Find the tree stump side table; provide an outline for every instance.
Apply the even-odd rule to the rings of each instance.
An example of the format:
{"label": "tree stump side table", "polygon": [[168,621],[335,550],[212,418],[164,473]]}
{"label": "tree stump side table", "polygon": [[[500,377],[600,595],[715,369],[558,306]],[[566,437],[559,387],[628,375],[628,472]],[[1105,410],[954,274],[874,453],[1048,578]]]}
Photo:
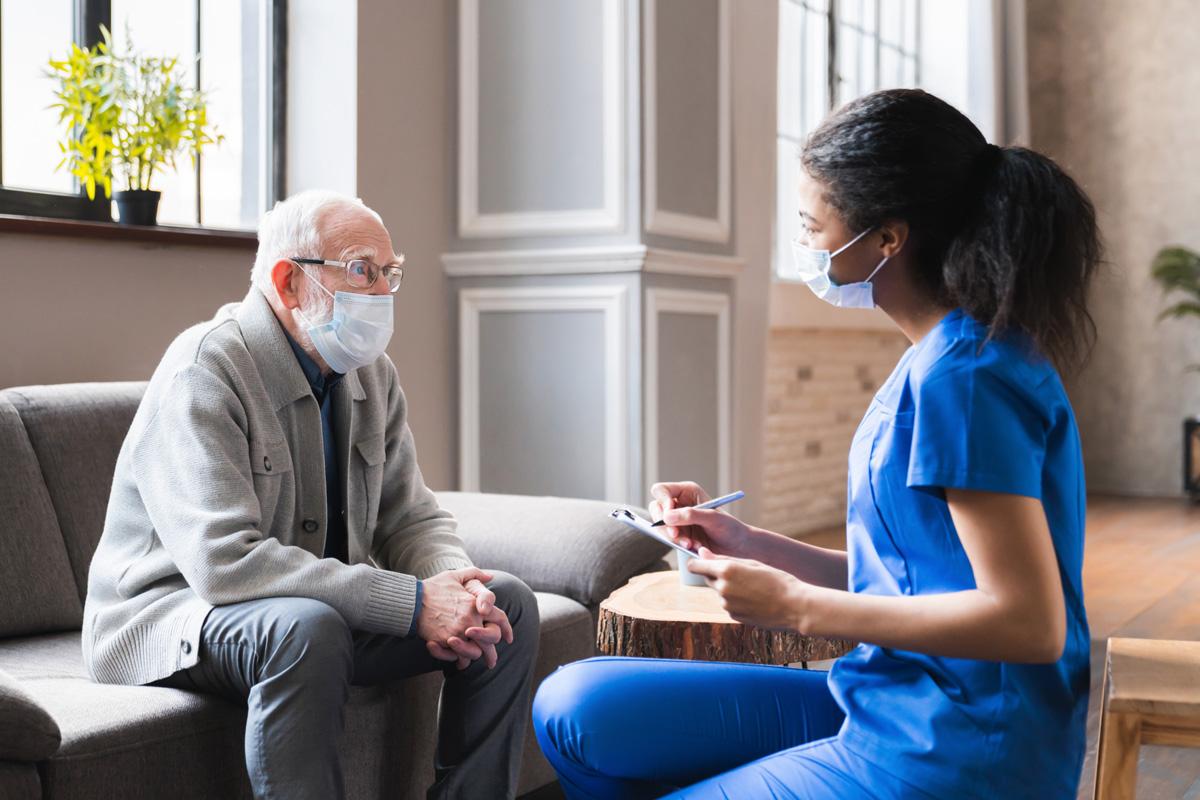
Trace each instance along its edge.
{"label": "tree stump side table", "polygon": [[677,572],[672,570],[635,576],[600,604],[596,645],[603,654],[629,656],[782,665],[837,658],[855,648],[855,642],[811,637],[792,631],[772,631],[735,622],[724,609],[719,594],[709,586],[686,586],[681,584]]}

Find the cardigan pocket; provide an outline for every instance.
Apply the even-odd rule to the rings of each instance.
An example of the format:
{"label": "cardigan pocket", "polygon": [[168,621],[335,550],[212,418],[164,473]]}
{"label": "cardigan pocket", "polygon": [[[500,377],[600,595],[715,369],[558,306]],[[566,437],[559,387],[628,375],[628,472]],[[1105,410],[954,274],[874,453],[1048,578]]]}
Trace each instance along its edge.
{"label": "cardigan pocket", "polygon": [[364,523],[364,531],[368,537],[372,535],[377,524],[380,505],[386,446],[382,434],[380,435],[363,439],[356,442],[356,447],[363,462],[363,479],[366,501],[362,516]]}
{"label": "cardigan pocket", "polygon": [[252,438],[249,443],[250,463],[255,494],[258,500],[260,511],[260,528],[265,534],[277,529],[279,511],[292,509],[294,490],[294,482],[291,476],[293,468],[290,451],[286,440],[267,441]]}

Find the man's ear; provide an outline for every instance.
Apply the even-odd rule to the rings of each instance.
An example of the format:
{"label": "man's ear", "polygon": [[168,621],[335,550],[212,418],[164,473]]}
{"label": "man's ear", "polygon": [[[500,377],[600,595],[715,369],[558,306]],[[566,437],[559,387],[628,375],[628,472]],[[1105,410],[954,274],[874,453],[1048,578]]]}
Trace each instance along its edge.
{"label": "man's ear", "polygon": [[287,309],[295,309],[300,305],[299,294],[299,268],[294,262],[287,259],[280,259],[272,265],[270,274],[271,280],[281,304]]}

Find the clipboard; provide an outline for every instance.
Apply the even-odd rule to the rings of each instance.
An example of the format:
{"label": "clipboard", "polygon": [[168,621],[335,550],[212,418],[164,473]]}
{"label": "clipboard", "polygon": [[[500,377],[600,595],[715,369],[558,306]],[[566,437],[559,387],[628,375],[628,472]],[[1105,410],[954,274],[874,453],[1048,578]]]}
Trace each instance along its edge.
{"label": "clipboard", "polygon": [[634,513],[627,508],[621,507],[613,510],[610,516],[623,524],[672,548],[687,556],[699,558],[699,554],[684,547],[660,532],[657,528],[653,527],[651,522]]}

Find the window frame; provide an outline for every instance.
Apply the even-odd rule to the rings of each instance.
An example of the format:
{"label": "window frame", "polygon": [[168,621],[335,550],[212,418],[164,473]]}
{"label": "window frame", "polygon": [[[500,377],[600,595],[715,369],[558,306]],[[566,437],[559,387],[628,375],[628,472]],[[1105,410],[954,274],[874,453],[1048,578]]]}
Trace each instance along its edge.
{"label": "window frame", "polygon": [[[272,106],[270,118],[266,157],[268,169],[267,182],[267,208],[286,195],[287,58],[288,54],[287,24],[288,0],[269,0],[270,10],[268,45],[270,74],[268,80]],[[6,215],[92,222],[114,222],[111,209],[111,200],[98,191],[96,199],[89,199],[82,186],[77,194],[12,188],[3,185],[2,162],[0,162],[0,214]],[[111,29],[111,0],[74,0],[72,40],[84,47],[93,47],[101,40],[100,25]],[[194,0],[193,17],[199,35],[201,0]],[[197,205],[197,222],[184,227],[204,229],[201,206]],[[195,191],[200,200],[201,184],[198,170]]]}

